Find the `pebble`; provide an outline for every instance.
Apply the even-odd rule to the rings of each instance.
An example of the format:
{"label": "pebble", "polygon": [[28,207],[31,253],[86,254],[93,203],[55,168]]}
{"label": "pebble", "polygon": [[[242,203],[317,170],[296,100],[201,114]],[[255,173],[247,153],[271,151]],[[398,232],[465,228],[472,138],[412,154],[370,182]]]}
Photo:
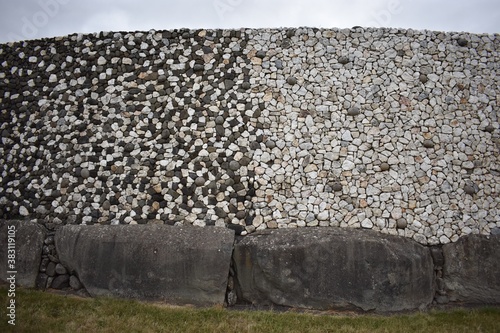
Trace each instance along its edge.
{"label": "pebble", "polygon": [[238,162],[234,160],[230,162],[229,165],[230,170],[235,171],[239,170],[240,166],[239,162]]}
{"label": "pebble", "polygon": [[205,182],[205,178],[201,177],[197,177],[195,180],[195,184],[198,186],[202,186],[204,185],[206,181]]}
{"label": "pebble", "polygon": [[[455,241],[465,234],[488,234],[500,226],[499,172],[497,110],[499,77],[494,73],[496,36],[461,33],[431,33],[413,30],[364,28],[363,32],[334,29],[299,28],[295,29],[188,30],[163,32],[165,38],[155,31],[108,34],[84,34],[30,42],[27,48],[22,43],[0,44],[0,111],[0,206],[1,218],[35,218],[56,223],[113,224],[171,223],[205,226],[229,226],[242,234],[270,228],[340,225],[404,235],[424,244],[437,245]],[[48,50],[67,50],[68,55],[52,56]]]}
{"label": "pebble", "polygon": [[342,184],[337,182],[338,183],[334,183],[332,186],[332,190],[336,192],[342,191],[343,187]]}
{"label": "pebble", "polygon": [[458,38],[457,40],[457,44],[462,47],[464,47],[468,45],[468,41],[464,38]]}
{"label": "pebble", "polygon": [[215,119],[215,123],[218,125],[220,125],[224,124],[225,120],[224,117],[219,115],[219,117],[218,115]]}
{"label": "pebble", "polygon": [[464,186],[464,190],[466,194],[470,195],[474,195],[476,192],[475,186],[472,184],[467,184]]}
{"label": "pebble", "polygon": [[423,141],[423,146],[426,148],[434,148],[434,142],[431,140],[428,139]]}
{"label": "pebble", "polygon": [[81,177],[85,179],[89,178],[90,174],[89,170],[85,168],[81,170],[80,175]]}
{"label": "pebble", "polygon": [[360,113],[360,109],[356,107],[353,107],[348,110],[348,115],[353,116],[359,115]]}
{"label": "pebble", "polygon": [[402,218],[398,218],[400,219],[397,219],[396,224],[398,229],[405,229],[407,227],[407,223],[406,219]]}
{"label": "pebble", "polygon": [[55,272],[60,275],[66,274],[67,272],[66,268],[61,264],[59,262],[55,267]]}
{"label": "pebble", "polygon": [[69,283],[70,287],[74,290],[79,290],[84,287],[83,286],[80,281],[75,275],[71,275],[69,279]]}
{"label": "pebble", "polygon": [[338,58],[338,62],[341,64],[345,65],[345,64],[349,63],[349,58],[346,56],[342,56]]}
{"label": "pebble", "polygon": [[383,162],[380,166],[381,171],[386,171],[390,169],[390,165],[389,164],[384,162],[384,164]]}
{"label": "pebble", "polygon": [[293,85],[297,84],[297,79],[294,77],[288,77],[287,79],[287,83],[291,85]]}

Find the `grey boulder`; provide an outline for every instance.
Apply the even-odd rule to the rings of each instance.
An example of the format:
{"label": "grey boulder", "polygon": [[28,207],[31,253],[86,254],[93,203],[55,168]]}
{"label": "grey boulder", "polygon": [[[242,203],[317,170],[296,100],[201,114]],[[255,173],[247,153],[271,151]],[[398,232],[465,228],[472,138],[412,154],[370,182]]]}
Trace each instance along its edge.
{"label": "grey boulder", "polygon": [[400,311],[426,307],[432,302],[434,294],[434,277],[432,257],[429,249],[407,238],[380,234],[372,231],[332,228],[306,228],[302,229],[282,229],[249,235],[237,242],[234,252],[234,261],[237,279],[237,289],[240,299],[258,306],[280,306],[326,310],[331,309],[358,310],[384,312]]}
{"label": "grey boulder", "polygon": [[446,292],[451,301],[482,304],[500,304],[500,235],[485,236],[475,235],[469,235],[459,239],[456,243],[447,244],[443,246],[444,263],[443,270],[443,278]]}
{"label": "grey boulder", "polygon": [[[0,280],[6,282],[8,277],[12,275],[10,271],[15,271],[15,281],[17,285],[29,288],[35,288],[40,265],[44,240],[46,233],[44,227],[33,221],[17,220],[0,220],[0,275]],[[14,267],[8,266],[9,244],[11,249],[15,249],[16,253]],[[9,235],[14,236],[10,238],[15,241],[8,243]]]}
{"label": "grey boulder", "polygon": [[222,305],[224,300],[235,232],[227,229],[214,227],[210,228],[184,227],[152,225],[122,225],[110,226],[94,225],[90,226],[74,225],[67,225],[57,231],[55,241],[60,260],[69,269],[70,273],[77,275],[81,283],[87,290],[91,296],[112,296],[128,298],[161,301],[179,304],[191,304],[203,306]]}

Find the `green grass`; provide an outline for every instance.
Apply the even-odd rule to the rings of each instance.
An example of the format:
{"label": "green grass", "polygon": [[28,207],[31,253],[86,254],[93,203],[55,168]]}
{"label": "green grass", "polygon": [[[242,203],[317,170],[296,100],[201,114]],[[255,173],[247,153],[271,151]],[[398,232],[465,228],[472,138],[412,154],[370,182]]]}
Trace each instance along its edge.
{"label": "green grass", "polygon": [[462,309],[443,312],[439,311],[422,312],[408,315],[379,316],[375,315],[332,315],[289,312],[249,311],[232,311],[221,308],[209,308],[205,309],[185,307],[175,307],[120,299],[100,298],[90,299],[33,290],[20,289],[16,290],[16,327],[8,325],[6,313],[8,299],[6,287],[1,287],[0,292],[1,319],[0,332],[142,332],[201,332],[205,333],[236,332],[241,333],[248,332],[283,333],[304,332],[312,333],[335,332],[430,332],[436,333],[447,332],[500,332],[500,308]]}

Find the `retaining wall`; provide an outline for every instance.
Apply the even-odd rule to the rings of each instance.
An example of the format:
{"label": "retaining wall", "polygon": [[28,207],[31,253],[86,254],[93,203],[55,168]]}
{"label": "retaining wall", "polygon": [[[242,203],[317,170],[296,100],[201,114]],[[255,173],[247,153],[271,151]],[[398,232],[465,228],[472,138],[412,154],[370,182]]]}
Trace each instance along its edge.
{"label": "retaining wall", "polygon": [[7,266],[7,256],[0,256],[0,267],[8,267],[9,274],[0,274],[0,281],[31,287],[70,290],[84,295],[120,297],[177,304],[192,304],[200,306],[233,306],[237,304],[260,308],[279,307],[324,310],[344,310],[390,312],[423,309],[440,304],[458,305],[469,304],[500,305],[500,284],[498,266],[500,258],[500,236],[469,235],[452,244],[430,247],[401,236],[383,235],[374,231],[345,229],[335,227],[269,230],[259,231],[250,235],[234,237],[234,231],[219,227],[205,228],[188,226],[144,225],[93,226],[69,225],[59,228],[55,234],[44,241],[44,228],[35,221],[8,221],[0,220],[0,231],[15,230],[8,235],[15,238],[15,267]]}

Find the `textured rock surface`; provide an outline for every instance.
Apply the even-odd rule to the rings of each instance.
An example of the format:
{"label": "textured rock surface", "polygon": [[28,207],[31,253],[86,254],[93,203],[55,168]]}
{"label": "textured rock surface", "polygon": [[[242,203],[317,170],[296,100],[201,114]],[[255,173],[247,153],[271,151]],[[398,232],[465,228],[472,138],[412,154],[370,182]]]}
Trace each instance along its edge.
{"label": "textured rock surface", "polygon": [[[234,236],[234,232],[223,228],[204,229],[195,227],[179,227],[160,225],[146,226],[65,226],[56,232],[56,245],[60,260],[72,273],[76,273],[81,283],[92,296],[111,296],[162,301],[170,303],[205,305],[223,305],[226,289]],[[73,283],[67,274],[64,283]]]}
{"label": "textured rock surface", "polygon": [[264,229],[324,226],[363,228],[404,236],[428,245],[447,244],[469,234],[489,234],[493,228],[500,227],[499,92],[500,36],[393,29],[300,29],[185,30],[134,32],[104,32],[0,45],[0,218],[38,217],[51,231],[63,224],[138,224],[153,223],[227,226],[242,234]]}
{"label": "textured rock surface", "polygon": [[500,304],[500,235],[488,236],[470,235],[461,239],[457,242],[443,246],[444,263],[443,270],[443,274],[444,288],[450,301],[484,304],[491,303]]}
{"label": "textured rock surface", "polygon": [[[6,282],[7,277],[11,275],[6,272],[11,271],[16,271],[16,284],[23,287],[34,288],[39,270],[42,253],[42,249],[45,237],[45,231],[43,227],[36,222],[28,221],[0,220],[0,268],[0,280]],[[15,226],[15,248],[16,252],[15,263],[15,267],[10,267],[7,265],[9,244],[14,244],[8,242],[8,236],[13,235],[12,230],[7,227]]]}
{"label": "textured rock surface", "polygon": [[373,310],[382,312],[415,309],[429,305],[433,301],[434,291],[434,276],[432,259],[429,249],[403,237],[381,235],[372,231],[350,230],[335,228],[306,228],[308,229],[267,231],[246,236],[235,245],[234,260],[240,299],[258,305],[277,305],[302,308],[327,309],[352,309]]}

